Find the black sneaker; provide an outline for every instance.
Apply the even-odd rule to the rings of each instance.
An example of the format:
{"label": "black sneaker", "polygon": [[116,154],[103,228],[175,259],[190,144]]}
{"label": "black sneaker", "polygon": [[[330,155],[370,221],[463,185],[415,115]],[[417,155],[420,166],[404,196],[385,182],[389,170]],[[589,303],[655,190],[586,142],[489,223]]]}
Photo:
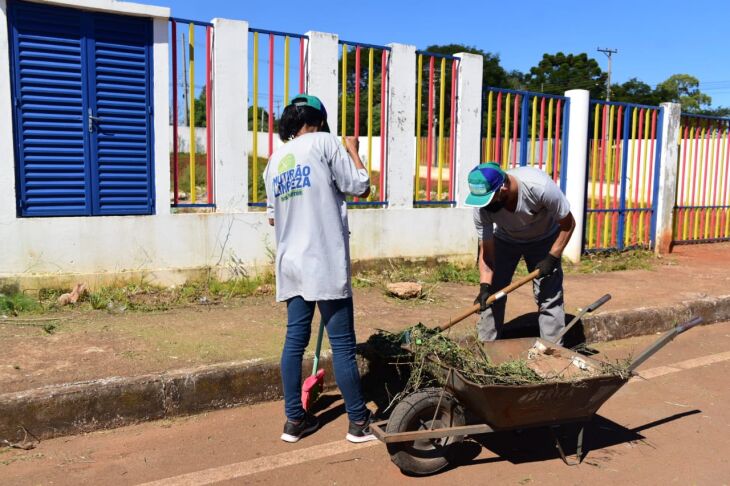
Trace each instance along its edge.
{"label": "black sneaker", "polygon": [[346,437],[347,440],[354,443],[360,443],[375,440],[378,438],[371,432],[370,425],[373,421],[371,413],[369,414],[366,420],[361,424],[356,423],[351,421],[349,424],[349,428]]}
{"label": "black sneaker", "polygon": [[292,443],[296,442],[303,437],[317,430],[319,426],[319,421],[314,415],[306,414],[304,419],[297,423],[290,420],[286,421],[281,438],[284,441]]}

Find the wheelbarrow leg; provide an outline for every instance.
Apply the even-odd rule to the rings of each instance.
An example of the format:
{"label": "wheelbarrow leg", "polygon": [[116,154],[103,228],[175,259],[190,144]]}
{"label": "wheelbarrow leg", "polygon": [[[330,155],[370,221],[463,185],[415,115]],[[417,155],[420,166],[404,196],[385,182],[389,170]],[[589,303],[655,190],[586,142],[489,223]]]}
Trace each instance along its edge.
{"label": "wheelbarrow leg", "polygon": [[556,425],[549,427],[554,439],[558,451],[565,464],[571,466],[577,466],[582,462],[583,450],[583,441],[585,425],[581,423],[579,426],[577,437],[575,460],[572,460],[567,457],[563,449],[559,439],[555,432]]}

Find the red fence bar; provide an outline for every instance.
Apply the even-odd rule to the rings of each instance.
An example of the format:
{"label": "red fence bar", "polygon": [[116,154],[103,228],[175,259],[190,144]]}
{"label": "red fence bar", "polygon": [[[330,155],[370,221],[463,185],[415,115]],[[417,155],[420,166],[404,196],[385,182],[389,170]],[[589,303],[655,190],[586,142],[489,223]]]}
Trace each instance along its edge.
{"label": "red fence bar", "polygon": [[206,27],[206,145],[206,170],[207,200],[208,204],[213,204],[213,187],[212,164],[212,144],[211,129],[212,121],[211,114],[212,92],[211,73],[212,69],[211,56],[211,38],[212,28],[209,26]]}
{"label": "red fence bar", "polygon": [[730,121],[727,122],[725,127],[726,131],[725,138],[726,148],[726,152],[724,174],[725,180],[724,178],[723,192],[723,203],[721,227],[721,233],[722,237],[726,237],[730,236],[727,231],[727,215],[728,211],[727,207],[728,203],[728,194],[730,191],[730,186],[728,186],[728,172],[730,172]]}
{"label": "red fence bar", "polygon": [[177,91],[177,36],[176,21],[171,20],[172,48],[172,71],[173,127],[173,201],[176,206],[179,202],[179,185],[178,172],[179,168],[178,151],[178,114]]}

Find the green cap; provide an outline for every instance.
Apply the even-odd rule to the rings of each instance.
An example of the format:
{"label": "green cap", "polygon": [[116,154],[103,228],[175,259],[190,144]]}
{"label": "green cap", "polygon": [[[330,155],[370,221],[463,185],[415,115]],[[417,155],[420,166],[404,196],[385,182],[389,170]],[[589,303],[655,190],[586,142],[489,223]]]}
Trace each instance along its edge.
{"label": "green cap", "polygon": [[325,108],[323,104],[319,98],[315,96],[304,93],[299,93],[290,101],[289,105],[300,106],[307,106],[319,111],[322,113],[324,121],[321,131],[330,132],[329,126],[327,122],[327,113]]}
{"label": "green cap", "polygon": [[476,207],[483,207],[488,205],[491,201],[496,191],[501,188],[506,178],[506,174],[496,162],[489,162],[480,164],[472,169],[468,176],[468,181],[470,192],[465,201],[465,206]]}

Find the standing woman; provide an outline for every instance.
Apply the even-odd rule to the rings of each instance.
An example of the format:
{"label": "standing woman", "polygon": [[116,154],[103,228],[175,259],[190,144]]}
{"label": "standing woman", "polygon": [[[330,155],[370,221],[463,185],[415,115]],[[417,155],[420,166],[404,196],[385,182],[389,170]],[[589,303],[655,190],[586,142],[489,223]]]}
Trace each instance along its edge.
{"label": "standing woman", "polygon": [[349,234],[345,195],[365,197],[369,194],[369,176],[358,155],[358,143],[356,137],[347,137],[346,148],[330,133],[325,109],[319,98],[300,93],[285,108],[279,122],[279,136],[286,143],[272,154],[263,175],[266,187],[269,223],[275,226],[277,250],[276,257],[276,299],[286,302],[288,316],[287,331],[281,362],[286,420],[281,440],[294,443],[320,426],[316,417],[304,411],[301,401],[302,356],[309,341],[315,306],[319,308],[332,349],[336,382],[342,393],[350,423],[346,439],[354,443],[376,439],[369,430],[370,414],[364,403],[355,356],[356,343],[350,273]]}

